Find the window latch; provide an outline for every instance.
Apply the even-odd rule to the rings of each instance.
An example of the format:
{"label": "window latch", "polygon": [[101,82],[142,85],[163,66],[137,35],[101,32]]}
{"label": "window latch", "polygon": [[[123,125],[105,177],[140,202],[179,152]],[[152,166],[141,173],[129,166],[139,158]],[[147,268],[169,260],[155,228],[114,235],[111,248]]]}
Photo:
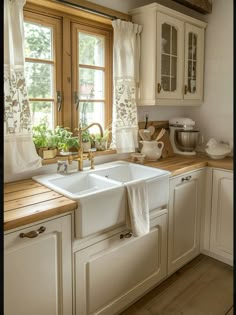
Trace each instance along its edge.
{"label": "window latch", "polygon": [[78,93],[76,90],[74,93],[74,103],[76,106],[76,111],[78,111],[79,105],[79,98]]}
{"label": "window latch", "polygon": [[57,103],[58,111],[61,111],[62,105],[62,95],[60,91],[57,91]]}

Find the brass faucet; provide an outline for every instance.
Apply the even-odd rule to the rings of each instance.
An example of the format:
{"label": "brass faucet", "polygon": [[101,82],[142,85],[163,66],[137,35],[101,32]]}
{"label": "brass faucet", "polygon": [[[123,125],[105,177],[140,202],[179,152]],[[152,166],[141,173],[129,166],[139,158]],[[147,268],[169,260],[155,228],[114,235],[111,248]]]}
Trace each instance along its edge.
{"label": "brass faucet", "polygon": [[99,126],[101,137],[103,137],[103,131],[102,126],[98,123],[94,122],[96,123],[91,123],[91,124],[83,128],[82,129],[80,124],[79,126],[78,133],[79,147],[78,152],[78,156],[71,157],[73,156],[71,154],[68,158],[69,165],[70,164],[71,164],[73,159],[79,160],[78,161],[78,170],[81,171],[83,170],[83,161],[86,160],[90,160],[91,165],[91,169],[94,169],[94,155],[92,150],[90,151],[86,154],[83,152],[82,141],[82,132],[85,131],[91,127],[95,125]]}

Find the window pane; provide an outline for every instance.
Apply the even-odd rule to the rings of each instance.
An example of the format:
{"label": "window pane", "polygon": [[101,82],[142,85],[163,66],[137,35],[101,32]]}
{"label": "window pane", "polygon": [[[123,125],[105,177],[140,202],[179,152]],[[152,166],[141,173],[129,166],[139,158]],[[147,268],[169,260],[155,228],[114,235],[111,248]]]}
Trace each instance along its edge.
{"label": "window pane", "polygon": [[38,63],[26,62],[25,66],[25,70],[26,80],[29,98],[53,98],[53,66],[49,64]]}
{"label": "window pane", "polygon": [[79,45],[79,50],[78,48],[79,54],[79,63],[82,64],[89,65],[104,66],[104,39],[102,36],[92,35],[86,33],[82,33],[80,31],[78,35],[79,37],[78,41]]}
{"label": "window pane", "polygon": [[[82,125],[82,126],[91,124],[92,123],[96,122],[101,124],[104,130],[104,103],[102,102],[80,102],[79,106],[80,116],[80,121]],[[97,126],[94,126],[89,129],[90,133],[99,133],[99,130]]]}
{"label": "window pane", "polygon": [[25,57],[52,60],[53,57],[52,52],[52,29],[49,27],[47,27],[31,23],[24,22],[25,44]]}
{"label": "window pane", "polygon": [[46,102],[32,101],[31,103],[30,101],[30,106],[32,121],[32,125],[35,125],[39,124],[42,119],[46,117],[48,122],[49,126],[50,129],[54,128],[53,117],[53,102]]}
{"label": "window pane", "polygon": [[79,87],[80,99],[104,99],[104,71],[99,70],[89,69],[80,68],[79,71]]}

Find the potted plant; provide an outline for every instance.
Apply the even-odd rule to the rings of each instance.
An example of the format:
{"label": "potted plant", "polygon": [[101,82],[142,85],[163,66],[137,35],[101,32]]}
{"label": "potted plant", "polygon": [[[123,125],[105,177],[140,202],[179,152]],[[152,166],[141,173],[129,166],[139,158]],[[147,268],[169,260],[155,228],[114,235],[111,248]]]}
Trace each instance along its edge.
{"label": "potted plant", "polygon": [[53,138],[53,132],[48,127],[48,123],[46,118],[40,121],[40,123],[32,128],[33,134],[33,141],[35,145],[38,155],[42,157],[44,159],[52,158],[56,157],[57,153],[57,144],[56,139]]}
{"label": "potted plant", "polygon": [[91,139],[92,141],[90,133],[88,130],[84,130],[86,131],[82,131],[82,142],[83,152],[88,152],[91,148]]}
{"label": "potted plant", "polygon": [[109,125],[104,131],[103,136],[102,138],[100,134],[95,134],[93,138],[94,138],[95,148],[100,151],[101,151],[109,149],[110,136],[111,132],[111,126]]}
{"label": "potted plant", "polygon": [[65,127],[57,126],[54,133],[55,135],[56,136],[58,149],[62,151],[62,153],[69,152],[70,149],[74,149],[78,150],[79,145],[77,136],[73,136],[73,133],[69,131],[69,128]]}

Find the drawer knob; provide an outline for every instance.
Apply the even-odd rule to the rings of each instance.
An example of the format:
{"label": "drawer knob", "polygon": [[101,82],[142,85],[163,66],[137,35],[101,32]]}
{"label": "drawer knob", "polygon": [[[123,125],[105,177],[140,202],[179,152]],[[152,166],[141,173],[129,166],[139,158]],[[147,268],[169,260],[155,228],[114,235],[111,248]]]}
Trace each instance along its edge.
{"label": "drawer knob", "polygon": [[31,231],[27,233],[20,233],[19,236],[21,238],[27,237],[28,238],[34,238],[38,236],[39,234],[43,233],[46,229],[46,227],[42,226],[37,230],[35,231]]}
{"label": "drawer knob", "polygon": [[181,179],[182,182],[187,181],[189,181],[191,178],[191,176],[187,176],[187,177]]}
{"label": "drawer knob", "polygon": [[124,233],[120,234],[120,239],[127,238],[133,237],[132,236],[132,232],[128,232],[126,233],[122,234]]}

